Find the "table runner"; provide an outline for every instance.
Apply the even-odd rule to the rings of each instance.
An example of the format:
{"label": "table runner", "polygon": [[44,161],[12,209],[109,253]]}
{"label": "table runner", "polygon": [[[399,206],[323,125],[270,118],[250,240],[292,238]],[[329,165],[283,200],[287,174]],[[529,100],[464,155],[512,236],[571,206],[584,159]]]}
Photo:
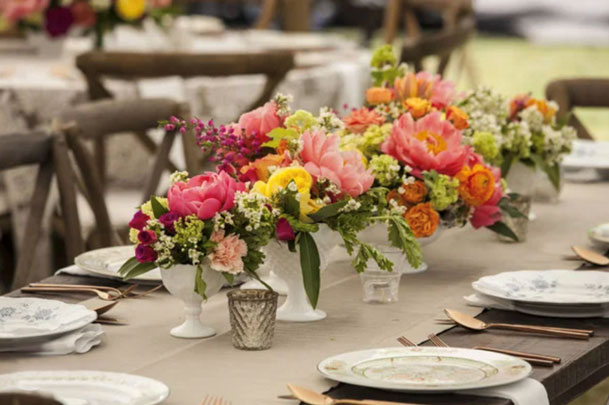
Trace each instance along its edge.
{"label": "table runner", "polygon": [[571,244],[587,244],[586,229],[608,219],[605,200],[609,190],[608,184],[568,184],[559,205],[534,204],[538,219],[530,223],[529,240],[521,245],[500,243],[486,230],[475,232],[468,228],[448,231],[437,242],[424,248],[425,258],[431,267],[427,273],[402,277],[399,303],[388,305],[369,305],[361,302],[361,286],[357,275],[353,274],[346,262],[333,263],[322,277],[323,287],[319,306],[328,312],[328,319],[314,323],[278,323],[273,349],[267,351],[251,352],[238,351],[231,346],[225,293],[212,297],[204,307],[204,319],[218,330],[218,336],[209,339],[189,341],[172,338],[167,331],[180,321],[181,303],[163,292],[148,298],[121,302],[110,314],[130,322],[129,326],[105,327],[107,337],[101,346],[84,355],[59,357],[51,359],[29,358],[16,354],[0,356],[0,372],[40,369],[95,369],[135,373],[158,379],[166,383],[172,392],[166,404],[197,404],[207,394],[221,395],[235,404],[283,404],[275,397],[286,392],[285,383],[293,382],[322,391],[334,384],[316,374],[316,364],[325,357],[352,350],[398,345],[394,339],[402,334],[415,341],[424,340],[427,334],[440,331],[447,326],[434,324],[434,319],[442,317],[442,309],[448,307],[475,314],[480,310],[468,307],[462,297],[472,292],[470,283],[482,276],[510,270],[529,269],[572,268],[577,266],[562,259]]}

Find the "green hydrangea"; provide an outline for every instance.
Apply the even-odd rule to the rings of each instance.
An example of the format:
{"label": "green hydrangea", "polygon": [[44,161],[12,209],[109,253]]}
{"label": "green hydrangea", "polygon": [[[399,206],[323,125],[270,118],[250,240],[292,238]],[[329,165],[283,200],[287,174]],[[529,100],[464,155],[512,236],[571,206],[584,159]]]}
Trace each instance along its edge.
{"label": "green hydrangea", "polygon": [[459,182],[456,178],[452,178],[446,175],[440,174],[434,171],[423,173],[423,175],[425,184],[427,188],[429,197],[430,197],[433,209],[437,211],[441,211],[445,210],[450,206],[458,201],[459,197],[458,190]]}
{"label": "green hydrangea", "polygon": [[190,245],[194,246],[202,239],[205,223],[194,215],[186,216],[182,221],[176,221],[174,224],[176,234],[174,238],[175,243],[184,246]]}
{"label": "green hydrangea", "polygon": [[494,162],[499,154],[499,149],[496,142],[494,135],[489,132],[476,131],[472,138],[472,145],[477,153],[481,154],[484,158],[486,162]]}
{"label": "green hydrangea", "polygon": [[304,110],[298,110],[288,117],[286,119],[284,123],[286,128],[296,128],[299,132],[303,132],[311,128],[317,124],[317,120],[311,113]]}
{"label": "green hydrangea", "polygon": [[390,186],[399,181],[399,173],[400,167],[398,161],[391,156],[382,154],[384,155],[377,155],[372,158],[369,163],[369,167],[372,171],[373,174],[381,186]]}
{"label": "green hydrangea", "polygon": [[380,146],[390,134],[392,126],[391,124],[385,124],[381,126],[375,125],[370,125],[361,137],[359,149],[367,156],[371,156],[380,152]]}
{"label": "green hydrangea", "polygon": [[393,66],[397,64],[397,58],[395,54],[391,45],[385,45],[377,48],[374,52],[371,59],[370,66],[374,68],[381,68],[387,65]]}

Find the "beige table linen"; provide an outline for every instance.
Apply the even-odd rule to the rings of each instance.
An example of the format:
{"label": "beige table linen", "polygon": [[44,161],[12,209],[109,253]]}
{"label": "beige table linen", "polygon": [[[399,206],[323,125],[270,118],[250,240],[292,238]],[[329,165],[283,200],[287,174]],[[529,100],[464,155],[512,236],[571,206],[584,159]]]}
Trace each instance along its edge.
{"label": "beige table linen", "polygon": [[328,319],[312,323],[278,323],[273,349],[260,352],[247,352],[234,349],[231,344],[225,292],[214,296],[204,306],[203,319],[218,330],[218,336],[202,340],[182,340],[169,336],[169,329],[179,323],[182,311],[180,302],[164,292],[147,298],[122,301],[110,315],[130,321],[130,326],[106,326],[106,339],[101,346],[84,355],[47,358],[32,358],[16,354],[0,356],[0,372],[43,369],[93,369],[133,373],[155,378],[167,384],[171,390],[167,405],[199,404],[206,394],[221,395],[236,405],[282,404],[277,395],[286,393],[285,384],[291,382],[321,390],[333,384],[316,373],[316,364],[325,357],[352,350],[398,345],[395,338],[403,334],[412,340],[423,341],[428,333],[442,331],[446,326],[434,324],[434,319],[442,317],[442,309],[449,307],[476,314],[480,309],[467,307],[462,297],[471,293],[470,283],[482,276],[510,270],[532,269],[573,268],[580,264],[563,260],[571,244],[587,244],[586,230],[596,224],[609,221],[609,184],[568,184],[559,204],[553,205],[534,204],[537,220],[530,223],[529,239],[526,243],[514,244],[499,243],[490,231],[467,228],[447,231],[437,242],[424,248],[425,258],[431,268],[425,273],[401,277],[400,302],[389,305],[363,304],[360,281],[347,262],[332,263],[323,275],[323,287],[319,307],[327,311]]}

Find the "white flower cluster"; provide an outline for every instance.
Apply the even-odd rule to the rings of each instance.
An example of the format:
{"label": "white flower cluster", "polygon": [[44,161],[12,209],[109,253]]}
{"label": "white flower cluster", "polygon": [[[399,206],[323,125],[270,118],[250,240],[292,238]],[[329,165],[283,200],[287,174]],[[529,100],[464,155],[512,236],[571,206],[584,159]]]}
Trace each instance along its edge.
{"label": "white flower cluster", "polygon": [[502,129],[501,122],[507,118],[508,112],[508,104],[506,99],[500,94],[491,88],[486,86],[481,86],[476,89],[469,92],[460,107],[469,117],[469,128],[464,131],[466,136],[470,137],[476,132],[491,132],[495,137],[498,145],[501,145],[501,131]]}
{"label": "white flower cluster", "polygon": [[350,199],[339,211],[340,212],[347,212],[345,213],[356,211],[360,208],[361,208],[361,203],[359,202],[354,199]]}
{"label": "white flower cluster", "polygon": [[200,264],[203,259],[205,258],[205,254],[202,254],[204,253],[198,251],[197,249],[192,248],[188,250],[188,256],[192,263],[192,264],[196,266]]}
{"label": "white flower cluster", "polygon": [[390,214],[393,215],[397,214],[398,215],[404,215],[407,209],[407,207],[398,204],[396,200],[395,199],[391,199],[390,201],[389,199],[390,210]]}
{"label": "white flower cluster", "polygon": [[285,95],[281,93],[277,93],[273,99],[273,100],[277,105],[278,109],[277,114],[281,116],[287,116],[291,114],[290,104],[292,103],[293,99],[293,95]]}
{"label": "white flower cluster", "polygon": [[532,136],[529,126],[526,121],[515,121],[509,123],[506,128],[505,134],[502,138],[500,145],[503,149],[509,150],[518,156],[526,158],[526,157],[530,156],[530,151],[532,144],[531,138]]}
{"label": "white flower cluster", "polygon": [[188,180],[189,175],[187,171],[176,171],[170,175],[170,181],[171,185],[175,184],[177,182],[183,182]]}
{"label": "white flower cluster", "polygon": [[392,101],[387,104],[381,104],[377,105],[374,109],[375,112],[384,117],[394,120],[399,119],[400,116],[405,112],[404,108],[400,102],[396,101]]}
{"label": "white flower cluster", "polygon": [[157,252],[157,263],[161,264],[166,268],[171,267],[174,263],[172,252],[175,246],[175,242],[171,236],[165,234],[161,234],[153,245],[153,249]]}
{"label": "white flower cluster", "polygon": [[325,129],[329,133],[344,129],[345,125],[344,123],[336,114],[331,108],[327,107],[322,107],[317,118],[318,125],[321,129]]}
{"label": "white flower cluster", "polygon": [[[249,224],[246,227],[246,231],[251,232],[259,228],[262,222],[264,212],[266,209],[265,207],[269,202],[268,198],[258,193],[237,192],[235,195],[235,202],[236,210],[246,218]],[[295,185],[292,181],[288,187],[290,187],[293,183]]]}
{"label": "white flower cluster", "polygon": [[519,113],[521,120],[527,124],[529,128],[532,132],[541,132],[544,125],[544,118],[535,105],[533,105],[526,108]]}
{"label": "white flower cluster", "polygon": [[214,226],[214,230],[217,231],[225,228],[226,225],[233,225],[234,223],[233,219],[233,215],[231,212],[227,211],[222,211],[224,212],[218,212],[214,215],[213,220]]}
{"label": "white flower cluster", "polygon": [[546,125],[541,129],[544,136],[544,154],[545,160],[549,163],[561,161],[564,153],[569,152],[571,149],[573,140],[576,138],[576,132],[574,128],[569,126],[565,126],[561,129],[555,129],[548,125]]}

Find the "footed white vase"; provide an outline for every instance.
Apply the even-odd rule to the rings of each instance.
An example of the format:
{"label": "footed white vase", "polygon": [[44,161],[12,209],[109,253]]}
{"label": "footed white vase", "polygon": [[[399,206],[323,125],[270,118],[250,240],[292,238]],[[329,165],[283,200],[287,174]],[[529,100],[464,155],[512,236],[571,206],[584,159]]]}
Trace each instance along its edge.
{"label": "footed white vase", "polygon": [[[286,242],[271,241],[265,248],[266,262],[275,274],[283,280],[287,287],[287,297],[284,303],[277,311],[277,319],[282,321],[301,322],[310,322],[324,319],[328,315],[320,309],[314,309],[309,301],[305,291],[300,262],[299,252],[290,252]],[[329,253],[337,243],[336,233],[324,225],[320,225],[320,230],[312,235],[316,243],[320,258],[320,272],[324,271],[328,264]]]}
{"label": "footed white vase", "polygon": [[[185,321],[180,325],[171,329],[170,334],[175,337],[182,338],[201,338],[213,336],[217,333],[213,328],[202,323],[201,316],[203,298],[195,292],[195,279],[197,267],[193,265],[176,265],[168,269],[161,269],[161,274],[164,285],[171,294],[184,302],[184,307]],[[221,288],[223,284],[224,278],[221,273],[210,269],[208,265],[202,265],[203,270],[202,277],[206,284],[206,296],[209,298],[218,292]]]}

